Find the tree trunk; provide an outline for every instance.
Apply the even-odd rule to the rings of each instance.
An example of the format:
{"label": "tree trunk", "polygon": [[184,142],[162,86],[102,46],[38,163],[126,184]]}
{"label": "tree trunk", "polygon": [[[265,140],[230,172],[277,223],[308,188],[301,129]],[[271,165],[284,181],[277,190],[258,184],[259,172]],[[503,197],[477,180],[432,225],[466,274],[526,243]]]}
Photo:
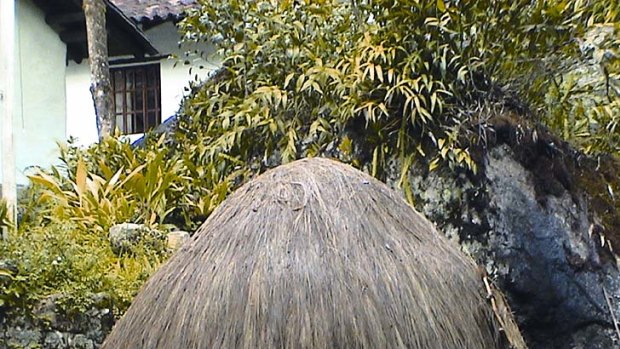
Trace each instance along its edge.
{"label": "tree trunk", "polygon": [[113,110],[113,101],[108,59],[107,37],[105,11],[106,13],[106,5],[104,0],[84,0],[83,5],[86,21],[88,48],[91,76],[91,87],[90,87],[95,109],[99,140],[113,133],[115,128],[115,120]]}

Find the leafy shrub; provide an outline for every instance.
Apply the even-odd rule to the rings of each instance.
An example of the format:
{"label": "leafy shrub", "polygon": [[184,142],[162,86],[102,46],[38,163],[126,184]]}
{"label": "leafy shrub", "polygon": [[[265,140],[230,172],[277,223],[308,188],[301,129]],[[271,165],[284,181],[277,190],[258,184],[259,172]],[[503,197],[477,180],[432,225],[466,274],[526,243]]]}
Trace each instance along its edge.
{"label": "leafy shrub", "polygon": [[112,298],[116,315],[122,314],[146,279],[168,256],[169,252],[162,243],[154,244],[147,239],[132,247],[131,252],[119,256],[113,253],[108,236],[109,228],[114,224],[127,222],[142,223],[151,226],[160,225],[164,231],[171,214],[179,207],[176,203],[184,194],[183,185],[185,169],[180,160],[170,154],[162,138],[150,138],[145,148],[134,148],[128,143],[115,138],[107,138],[85,150],[70,145],[61,149],[62,166],[39,171],[30,177],[31,183],[21,196],[20,205],[21,220],[19,230],[13,230],[6,241],[0,241],[0,305],[19,312],[29,308],[50,295],[61,295],[61,305],[67,312],[83,312],[91,306],[95,295],[103,292]]}
{"label": "leafy shrub", "polygon": [[[486,127],[486,116],[473,106],[490,105],[498,109],[516,109],[521,114],[529,108],[534,115],[560,131],[554,112],[562,112],[558,119],[581,125],[599,112],[598,135],[616,150],[618,138],[614,110],[618,97],[614,93],[609,103],[601,101],[598,112],[572,114],[584,99],[579,100],[571,110],[566,110],[566,103],[556,103],[556,80],[566,74],[568,68],[582,60],[579,42],[596,25],[618,25],[617,1],[453,1],[438,0],[366,1],[310,0],[306,1],[200,1],[201,7],[181,23],[186,40],[198,42],[214,41],[223,60],[223,72],[199,88],[187,102],[177,138],[189,147],[193,165],[217,168],[220,178],[241,170],[241,178],[255,170],[257,161],[262,168],[301,157],[315,155],[335,147],[354,149],[351,163],[360,166],[369,162],[372,174],[380,177],[389,160],[397,157],[402,165],[401,184],[406,188],[406,172],[416,156],[427,159],[430,169],[436,168],[442,158],[449,166],[476,169],[470,146],[480,141],[476,128]],[[505,91],[520,95],[526,106],[514,105]],[[611,149],[600,141],[597,150]],[[616,80],[618,75],[606,74]]]}
{"label": "leafy shrub", "polygon": [[41,171],[29,177],[31,181],[44,189],[38,201],[49,204],[45,213],[50,220],[60,223],[67,221],[75,223],[80,229],[106,232],[112,225],[125,222],[144,223],[148,225],[165,224],[173,211],[185,211],[177,205],[179,199],[184,195],[183,182],[187,180],[185,176],[187,171],[180,160],[170,155],[162,137],[156,141],[148,144],[146,148],[134,148],[128,143],[112,137],[107,138],[85,150],[70,146],[62,149],[61,158],[64,165],[62,169],[53,167],[48,171]]}
{"label": "leafy shrub", "polygon": [[13,226],[7,204],[5,200],[0,200],[0,234],[2,233],[1,229],[5,229],[12,228]]}
{"label": "leafy shrub", "polygon": [[574,143],[587,153],[595,153],[604,152],[620,154],[620,26],[616,23],[593,25],[588,28],[583,37],[579,42],[580,54],[577,58],[565,62],[565,70],[552,77],[553,83],[544,96],[545,100],[545,111],[547,123],[565,139]]}
{"label": "leafy shrub", "polygon": [[166,250],[155,251],[150,249],[141,249],[139,253],[117,256],[112,252],[106,236],[83,230],[69,223],[63,224],[52,224],[42,227],[32,227],[11,233],[8,240],[0,242],[0,255],[4,264],[10,264],[13,270],[0,270],[0,306],[4,305],[19,309],[29,309],[38,301],[52,295],[61,295],[63,309],[68,312],[84,312],[90,307],[94,294],[103,292],[112,298],[116,315],[123,313],[142,284],[167,256]]}

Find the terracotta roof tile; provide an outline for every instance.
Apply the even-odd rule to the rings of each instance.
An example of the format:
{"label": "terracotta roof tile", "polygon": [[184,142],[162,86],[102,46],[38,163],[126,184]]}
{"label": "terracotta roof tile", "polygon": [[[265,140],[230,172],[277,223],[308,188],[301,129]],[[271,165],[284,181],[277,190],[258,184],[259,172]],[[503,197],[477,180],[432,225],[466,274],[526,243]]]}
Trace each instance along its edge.
{"label": "terracotta roof tile", "polygon": [[161,20],[178,19],[183,13],[187,9],[198,6],[195,0],[110,0],[129,17],[138,22],[157,20]]}

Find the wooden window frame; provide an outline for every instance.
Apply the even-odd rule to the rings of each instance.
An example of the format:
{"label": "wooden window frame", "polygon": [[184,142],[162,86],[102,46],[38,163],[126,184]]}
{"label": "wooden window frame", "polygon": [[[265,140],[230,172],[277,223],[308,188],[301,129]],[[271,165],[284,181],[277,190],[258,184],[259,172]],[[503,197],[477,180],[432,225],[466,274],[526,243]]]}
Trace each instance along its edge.
{"label": "wooden window frame", "polygon": [[110,67],[110,74],[113,93],[114,109],[114,115],[117,121],[117,126],[122,134],[135,134],[144,133],[161,124],[161,72],[159,63],[149,63],[147,64],[121,66],[114,66]]}

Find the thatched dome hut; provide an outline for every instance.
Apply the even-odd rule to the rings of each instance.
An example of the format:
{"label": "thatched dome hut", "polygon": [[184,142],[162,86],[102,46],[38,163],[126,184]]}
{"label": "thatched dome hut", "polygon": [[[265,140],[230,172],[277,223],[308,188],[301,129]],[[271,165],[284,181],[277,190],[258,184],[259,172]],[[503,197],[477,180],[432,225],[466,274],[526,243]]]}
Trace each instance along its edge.
{"label": "thatched dome hut", "polygon": [[326,159],[306,159],[279,167],[264,174],[240,188],[223,203],[196,233],[146,284],[103,345],[104,349],[133,348],[346,348],[483,349],[500,347],[498,331],[492,312],[485,299],[482,284],[474,263],[436,230],[432,224],[412,208],[394,191],[382,183],[351,167]]}

